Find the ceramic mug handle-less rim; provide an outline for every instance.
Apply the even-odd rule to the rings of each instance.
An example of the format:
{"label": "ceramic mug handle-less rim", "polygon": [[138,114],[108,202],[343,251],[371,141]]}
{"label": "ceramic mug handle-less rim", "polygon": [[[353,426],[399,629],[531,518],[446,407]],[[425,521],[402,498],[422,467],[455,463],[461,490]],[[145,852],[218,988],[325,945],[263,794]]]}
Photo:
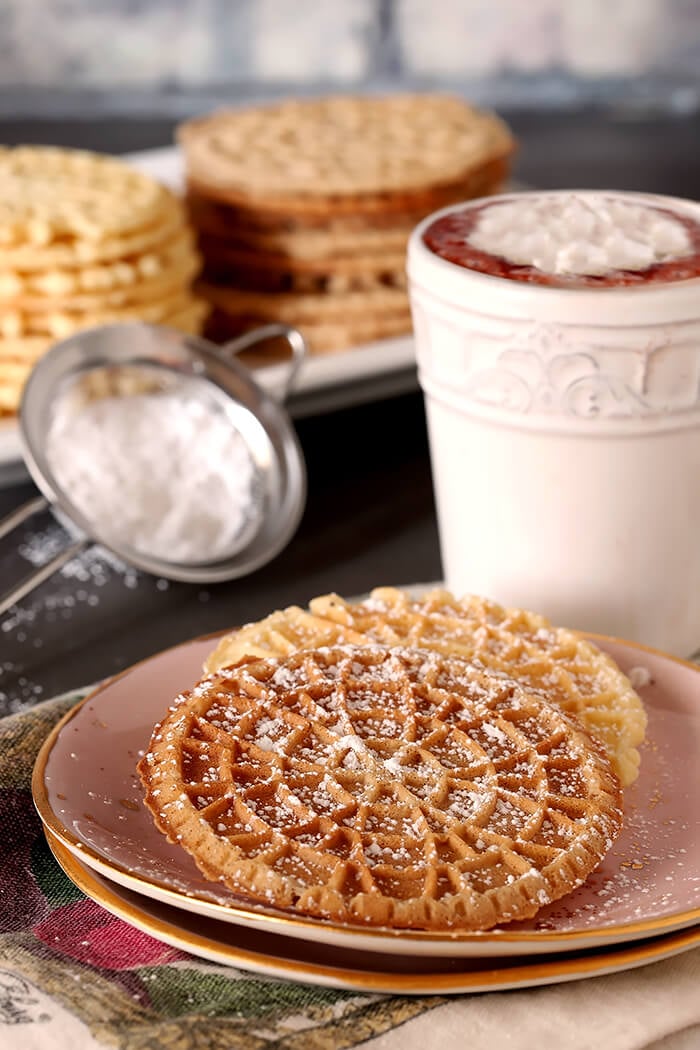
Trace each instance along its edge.
{"label": "ceramic mug handle-less rim", "polygon": [[261,342],[276,338],[284,338],[292,351],[292,356],[288,364],[284,382],[280,393],[275,395],[282,405],[286,402],[292,391],[302,363],[308,352],[306,343],[299,329],[279,324],[274,324],[257,328],[223,345],[219,350],[226,355],[237,355]]}

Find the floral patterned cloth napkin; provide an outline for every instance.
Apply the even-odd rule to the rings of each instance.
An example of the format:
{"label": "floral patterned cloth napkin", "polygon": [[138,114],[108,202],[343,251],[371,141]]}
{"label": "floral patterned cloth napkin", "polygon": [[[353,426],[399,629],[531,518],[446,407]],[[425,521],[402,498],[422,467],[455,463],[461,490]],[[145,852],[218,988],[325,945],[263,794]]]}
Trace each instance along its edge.
{"label": "floral patterned cloth napkin", "polygon": [[81,893],[61,870],[49,851],[31,800],[30,781],[35,755],[52,726],[82,695],[78,693],[39,705],[25,713],[0,720],[0,1047],[16,1050],[91,1050],[106,1048],[136,1050],[329,1050],[360,1046],[377,1050],[408,1050],[437,1046],[444,1050],[469,1046],[470,1050],[531,1050],[531,1046],[556,1046],[565,1050],[650,1050],[697,1050],[700,1045],[700,948],[635,971],[554,986],[480,995],[407,997],[360,994],[271,979],[202,961],[165,945],[116,918]]}

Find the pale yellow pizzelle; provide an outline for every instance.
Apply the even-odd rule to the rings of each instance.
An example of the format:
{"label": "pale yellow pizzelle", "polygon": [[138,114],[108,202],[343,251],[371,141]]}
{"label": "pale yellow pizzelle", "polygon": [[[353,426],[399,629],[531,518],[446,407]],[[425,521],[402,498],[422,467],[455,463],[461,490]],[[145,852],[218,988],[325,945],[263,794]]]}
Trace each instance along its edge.
{"label": "pale yellow pizzelle", "polygon": [[65,241],[59,240],[46,244],[0,244],[2,255],[2,266],[13,272],[43,272],[48,268],[71,268],[94,265],[157,250],[183,228],[184,214],[181,205],[172,198],[171,207],[166,213],[141,229],[121,235],[112,235],[100,240],[84,237],[69,238]]}
{"label": "pale yellow pizzelle", "polygon": [[[54,306],[86,310],[95,305],[100,306],[124,296],[139,299],[156,298],[163,287],[175,285],[187,287],[199,269],[201,260],[195,248],[192,231],[183,226],[170,238],[150,251],[125,256],[112,261],[60,268],[48,266],[43,270],[16,271],[0,267],[0,310],[21,309],[41,310]],[[5,259],[0,248],[0,265]]]}
{"label": "pale yellow pizzelle", "polygon": [[528,917],[581,884],[609,850],[622,825],[621,790],[606,755],[570,717],[516,681],[431,650],[341,645],[292,652],[286,657],[247,661],[208,677],[178,699],[155,728],[138,769],[157,828],[191,855],[205,876],[247,898],[304,915],[363,925],[434,930],[480,930]]}
{"label": "pale yellow pizzelle", "polygon": [[210,672],[242,659],[250,650],[254,655],[283,655],[300,646],[354,643],[417,646],[479,662],[487,669],[514,677],[529,689],[577,717],[588,732],[605,748],[623,785],[630,785],[638,775],[640,760],[639,748],[646,731],[646,714],[641,699],[612,659],[576,632],[551,625],[546,618],[526,610],[506,608],[475,595],[459,599],[446,590],[437,588],[417,597],[395,588],[376,588],[365,602],[349,602],[334,593],[313,599],[308,610],[291,607],[225,636],[207,659],[205,669]]}
{"label": "pale yellow pizzelle", "polygon": [[89,310],[46,306],[41,310],[18,311],[0,308],[0,338],[17,338],[23,336],[47,335],[55,340],[64,338],[89,327],[135,319],[153,323],[165,323],[168,319],[193,305],[197,300],[180,286],[173,289],[165,289],[164,294],[152,300],[129,302],[119,305],[113,305],[108,301],[98,306],[93,304]]}
{"label": "pale yellow pizzelle", "polygon": [[191,297],[181,304],[170,314],[165,317],[162,322],[164,326],[173,328],[186,334],[196,335],[200,333],[205,320],[209,312],[209,306],[199,298]]}
{"label": "pale yellow pizzelle", "polygon": [[[55,343],[58,336],[46,334],[20,337],[4,337],[0,333],[0,418],[16,416],[23,389],[31,371],[40,359]],[[187,334],[199,335],[208,312],[206,304],[194,297],[178,295],[166,309],[158,309],[157,322]],[[68,335],[94,322],[94,315],[83,323],[77,323],[75,316],[61,317],[59,327]],[[103,321],[114,320],[144,319],[144,312],[136,303],[130,310],[114,315],[103,315]],[[2,327],[2,317],[0,313],[0,332]]]}
{"label": "pale yellow pizzelle", "polygon": [[115,157],[85,151],[38,146],[0,147],[0,413],[6,416],[17,412],[25,381],[41,356],[57,341],[85,329],[114,322],[136,320],[171,326],[192,334],[201,332],[209,308],[191,289],[202,265],[182,201],[164,186]]}
{"label": "pale yellow pizzelle", "polygon": [[110,239],[134,236],[168,218],[176,207],[174,195],[162,185],[116,158],[86,151],[36,146],[0,147],[0,247],[13,261],[15,252],[43,249],[52,246],[70,246],[71,242],[99,244]]}

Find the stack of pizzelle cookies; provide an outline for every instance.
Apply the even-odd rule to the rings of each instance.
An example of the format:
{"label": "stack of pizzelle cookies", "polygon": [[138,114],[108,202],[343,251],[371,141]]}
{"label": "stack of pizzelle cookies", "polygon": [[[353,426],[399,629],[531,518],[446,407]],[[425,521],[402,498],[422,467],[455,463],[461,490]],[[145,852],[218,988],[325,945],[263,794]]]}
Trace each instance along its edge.
{"label": "stack of pizzelle cookies", "polygon": [[379,588],[362,602],[349,602],[332,593],[313,600],[308,608],[290,607],[224,636],[206,661],[206,676],[178,699],[155,728],[138,769],[156,827],[189,852],[205,876],[254,901],[313,917],[363,925],[434,930],[481,930],[530,917],[579,886],[604,859],[622,827],[622,788],[636,779],[646,720],[643,703],[617,665],[593,644],[534,613],[436,589],[418,597],[392,588]]}
{"label": "stack of pizzelle cookies", "polygon": [[335,96],[287,101],[218,112],[181,124],[177,136],[185,158],[188,205],[204,260],[204,278],[198,291],[213,307],[210,333],[222,341],[265,323],[285,323],[301,328],[312,352],[334,351],[402,334],[412,329],[405,281],[405,252],[410,231],[421,218],[438,208],[460,200],[497,192],[507,177],[515,142],[507,126],[494,113],[479,111],[458,97],[436,94],[401,94],[384,96]]}
{"label": "stack of pizzelle cookies", "polygon": [[182,203],[166,188],[118,159],[85,151],[33,146],[0,149],[0,416],[16,413],[24,384],[35,363],[53,343],[87,327],[133,318],[171,326],[192,334],[200,331],[207,309],[190,288],[201,263]]}

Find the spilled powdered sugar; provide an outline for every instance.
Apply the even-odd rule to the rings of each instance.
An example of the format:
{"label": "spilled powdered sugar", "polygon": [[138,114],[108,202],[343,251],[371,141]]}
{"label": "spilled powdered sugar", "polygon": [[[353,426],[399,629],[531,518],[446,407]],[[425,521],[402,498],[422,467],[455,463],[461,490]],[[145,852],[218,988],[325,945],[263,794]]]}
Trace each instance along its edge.
{"label": "spilled powdered sugar", "polygon": [[648,668],[641,666],[636,666],[628,669],[627,675],[633,688],[638,689],[645,687],[651,684],[652,680],[652,675]]}
{"label": "spilled powdered sugar", "polygon": [[[131,592],[138,588],[157,592],[168,590],[171,585],[168,580],[143,574],[100,545],[91,545],[69,561],[45,583],[0,617],[0,650],[4,655],[12,646],[12,659],[0,657],[0,716],[25,710],[46,697],[44,687],[34,679],[32,669],[36,665],[43,665],[48,657],[47,651],[72,631],[81,631],[87,620],[94,624],[108,590],[111,604],[121,599],[126,603]],[[46,514],[29,527],[21,528],[17,552],[26,570],[17,569],[17,557],[4,559],[0,551],[0,578],[8,582],[44,565],[67,546],[71,538],[63,527]],[[209,591],[201,590],[198,597],[201,602],[209,601]],[[76,685],[91,684],[81,680]]]}

